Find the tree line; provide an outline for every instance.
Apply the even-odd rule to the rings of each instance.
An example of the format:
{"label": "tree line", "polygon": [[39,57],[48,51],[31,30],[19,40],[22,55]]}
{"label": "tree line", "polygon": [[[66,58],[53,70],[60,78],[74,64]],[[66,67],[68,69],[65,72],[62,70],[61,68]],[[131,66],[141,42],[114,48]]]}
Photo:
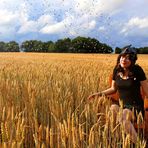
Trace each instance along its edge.
{"label": "tree line", "polygon": [[[53,52],[62,53],[113,53],[113,52],[117,53],[117,54],[121,52],[122,49],[118,47],[114,48],[116,49],[114,50],[108,45],[104,43],[102,43],[96,39],[95,38],[85,37],[77,36],[79,37],[77,37],[73,39],[68,38],[60,39],[54,42],[53,41],[49,41],[45,42],[37,40],[27,40],[23,42],[19,45],[20,44],[15,41],[5,42],[0,41],[0,52],[21,52],[19,51],[28,52],[40,52],[55,53]],[[148,47],[143,47],[139,48],[136,48],[137,52],[141,54],[148,53]]]}
{"label": "tree line", "polygon": [[19,46],[19,44],[18,43],[14,41],[9,41],[11,42],[6,43],[2,41],[0,43],[0,52],[19,52],[20,51]]}
{"label": "tree line", "polygon": [[37,40],[28,40],[21,43],[21,45],[20,46],[17,42],[13,41],[7,43],[3,42],[0,42],[0,52],[17,52],[21,51],[26,52],[47,52],[68,53],[112,53],[113,51],[113,49],[111,47],[104,43],[99,42],[97,39],[88,37],[80,37],[80,36],[73,39],[68,38],[60,39],[55,42],[51,41],[44,42]]}
{"label": "tree line", "polygon": [[[148,47],[141,47],[139,48],[135,48],[135,50],[136,50],[138,54],[148,54]],[[116,54],[121,53],[122,49],[123,48],[116,47],[115,49],[115,53],[118,53]]]}

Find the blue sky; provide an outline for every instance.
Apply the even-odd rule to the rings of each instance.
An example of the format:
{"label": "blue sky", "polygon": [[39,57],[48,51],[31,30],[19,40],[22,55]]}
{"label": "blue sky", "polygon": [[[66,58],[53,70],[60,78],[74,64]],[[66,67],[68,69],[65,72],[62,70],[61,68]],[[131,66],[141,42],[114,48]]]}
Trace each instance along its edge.
{"label": "blue sky", "polygon": [[122,47],[126,45],[131,44],[136,47],[148,46],[148,0],[0,0],[0,41],[4,41],[6,42],[14,40],[20,43],[26,40],[37,40],[48,41],[50,40],[55,41],[59,39],[68,37],[73,38],[79,36],[92,37],[98,39],[100,42],[105,43],[113,47]]}

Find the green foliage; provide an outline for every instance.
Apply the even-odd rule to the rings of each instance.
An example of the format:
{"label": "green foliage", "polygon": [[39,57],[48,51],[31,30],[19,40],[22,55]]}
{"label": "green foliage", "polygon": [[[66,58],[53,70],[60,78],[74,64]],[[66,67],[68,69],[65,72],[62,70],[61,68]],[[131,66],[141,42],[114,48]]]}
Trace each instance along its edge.
{"label": "green foliage", "polygon": [[[88,37],[83,37],[79,36],[73,39],[68,38],[60,39],[54,42],[52,41],[43,42],[38,40],[27,40],[23,42],[19,49],[19,44],[16,42],[15,41],[11,41],[7,43],[1,41],[0,44],[0,52],[17,52],[21,51],[28,52],[48,52],[69,53],[112,53],[113,51],[113,49],[108,45],[104,43],[99,42],[97,39]],[[139,54],[148,54],[148,47],[141,47],[139,48],[135,48]],[[118,54],[121,53],[122,49],[118,47],[116,47],[114,52]]]}
{"label": "green foliage", "polygon": [[[135,50],[136,50],[138,54],[148,54],[148,47],[141,47],[139,48],[135,48]],[[117,53],[117,54],[121,53],[122,49],[118,47],[115,48],[115,53]]]}
{"label": "green foliage", "polygon": [[0,42],[0,52],[5,52],[5,51],[6,47],[5,49],[6,43],[4,42]]}
{"label": "green foliage", "polygon": [[0,42],[0,52],[19,52],[19,44],[18,43],[14,41],[11,41],[7,43],[3,42]]}
{"label": "green foliage", "polygon": [[72,52],[79,53],[109,53],[113,52],[112,48],[105,44],[100,43],[97,39],[93,38],[91,38],[87,37],[89,38],[81,37],[80,36],[72,40]]}
{"label": "green foliage", "polygon": [[6,43],[6,51],[11,52],[19,52],[19,44],[18,43],[14,41],[9,41],[11,42]]}
{"label": "green foliage", "polygon": [[28,41],[26,41],[22,43],[21,48],[23,51],[28,52],[44,52],[43,43],[42,41],[32,40]]}
{"label": "green foliage", "polygon": [[53,42],[51,41],[46,41],[48,42],[44,42],[43,45],[43,50],[41,51],[48,52],[55,52],[55,47],[53,46],[55,46]]}
{"label": "green foliage", "polygon": [[112,48],[105,44],[100,43],[98,40],[93,38],[78,37],[72,40],[69,38],[60,39],[58,40],[54,43],[52,41],[44,42],[39,41],[35,40],[26,41],[22,43],[21,48],[26,52],[52,52],[69,53],[109,53],[113,52]]}
{"label": "green foliage", "polygon": [[102,44],[102,52],[105,53],[112,53],[113,51],[113,50],[110,46],[106,44]]}
{"label": "green foliage", "polygon": [[137,52],[140,54],[148,54],[148,47],[140,47],[142,48],[137,48]]}
{"label": "green foliage", "polygon": [[117,54],[121,53],[122,49],[118,47],[115,48],[115,53]]}
{"label": "green foliage", "polygon": [[54,52],[55,51],[54,44],[52,41],[45,42],[34,40],[29,40],[31,41],[26,41],[21,44],[21,50],[25,52]]}
{"label": "green foliage", "polygon": [[71,39],[70,38],[66,38],[64,39],[60,39],[55,42],[55,51],[58,52],[63,52],[61,53],[66,52],[72,52],[70,51],[71,47]]}

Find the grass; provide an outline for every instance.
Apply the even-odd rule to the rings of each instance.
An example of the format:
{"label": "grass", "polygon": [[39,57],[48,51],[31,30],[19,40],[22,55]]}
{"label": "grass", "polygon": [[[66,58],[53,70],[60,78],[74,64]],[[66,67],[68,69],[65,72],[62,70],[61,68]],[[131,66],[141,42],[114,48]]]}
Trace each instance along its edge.
{"label": "grass", "polygon": [[[113,120],[109,112],[110,101],[103,97],[95,100],[92,102],[88,102],[87,97],[91,94],[98,91],[103,90],[109,87],[109,77],[116,62],[117,55],[77,54],[54,54],[20,53],[0,53],[1,62],[0,63],[0,147],[37,147],[76,148],[78,147],[83,148],[90,147],[88,148],[129,147],[131,144],[129,139],[129,135],[125,135],[123,127],[117,124],[116,127],[113,127]],[[142,66],[148,76],[148,56],[144,55],[139,55],[138,63]],[[141,148],[145,146],[144,139],[139,139],[137,146]]]}

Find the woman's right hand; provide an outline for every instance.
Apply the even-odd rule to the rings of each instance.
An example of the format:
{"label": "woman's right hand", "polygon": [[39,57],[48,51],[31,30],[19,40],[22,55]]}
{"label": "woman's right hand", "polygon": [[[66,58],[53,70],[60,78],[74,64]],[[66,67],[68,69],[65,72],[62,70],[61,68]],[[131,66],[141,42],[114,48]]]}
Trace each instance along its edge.
{"label": "woman's right hand", "polygon": [[88,99],[90,101],[96,98],[97,97],[101,96],[103,94],[99,92],[97,93],[95,93],[89,96]]}

